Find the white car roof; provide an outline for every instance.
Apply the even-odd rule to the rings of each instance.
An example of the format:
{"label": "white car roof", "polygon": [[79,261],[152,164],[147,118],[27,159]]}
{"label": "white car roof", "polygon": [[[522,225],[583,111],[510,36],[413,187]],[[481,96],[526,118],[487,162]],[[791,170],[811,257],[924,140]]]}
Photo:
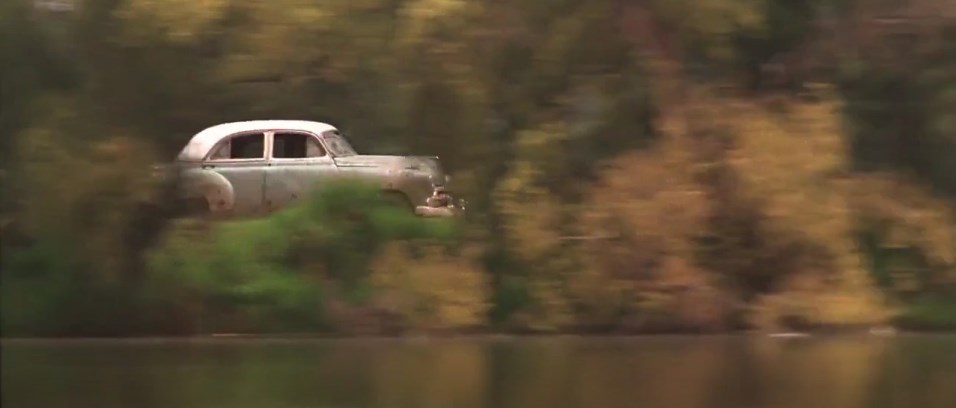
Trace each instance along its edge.
{"label": "white car roof", "polygon": [[203,159],[209,151],[222,139],[238,132],[277,130],[299,130],[313,133],[320,135],[328,131],[337,130],[334,126],[321,122],[301,120],[255,120],[251,121],[230,122],[216,125],[205,129],[194,135],[178,155],[179,160],[197,161]]}

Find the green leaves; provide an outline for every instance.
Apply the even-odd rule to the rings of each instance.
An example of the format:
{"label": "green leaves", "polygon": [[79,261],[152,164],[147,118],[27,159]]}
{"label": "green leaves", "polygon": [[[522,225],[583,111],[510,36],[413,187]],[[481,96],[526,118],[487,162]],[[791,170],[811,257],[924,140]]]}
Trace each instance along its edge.
{"label": "green leaves", "polygon": [[[373,260],[389,242],[426,240],[432,242],[446,242],[454,237],[454,226],[443,220],[423,220],[407,212],[390,206],[376,186],[354,180],[331,182],[316,189],[308,200],[267,218],[231,221],[213,225],[210,232],[196,233],[194,225],[185,224],[175,228],[151,255],[150,279],[159,279],[171,293],[188,289],[213,313],[222,308],[246,309],[256,317],[252,323],[258,329],[302,330],[315,331],[323,328],[322,302],[325,295],[356,302],[365,302]],[[280,318],[278,326],[269,323]],[[283,323],[282,315],[292,319]]]}

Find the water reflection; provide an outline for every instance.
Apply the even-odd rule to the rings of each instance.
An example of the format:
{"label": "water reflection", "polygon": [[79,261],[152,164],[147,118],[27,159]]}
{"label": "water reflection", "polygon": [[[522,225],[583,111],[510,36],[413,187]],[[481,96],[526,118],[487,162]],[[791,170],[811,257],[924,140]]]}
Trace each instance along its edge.
{"label": "water reflection", "polygon": [[469,408],[474,407],[528,408],[537,407],[816,407],[897,407],[956,408],[956,336],[849,337],[782,339],[719,337],[661,337],[602,339],[557,338],[513,340],[478,340],[242,341],[48,343],[3,342],[3,407],[309,407]]}

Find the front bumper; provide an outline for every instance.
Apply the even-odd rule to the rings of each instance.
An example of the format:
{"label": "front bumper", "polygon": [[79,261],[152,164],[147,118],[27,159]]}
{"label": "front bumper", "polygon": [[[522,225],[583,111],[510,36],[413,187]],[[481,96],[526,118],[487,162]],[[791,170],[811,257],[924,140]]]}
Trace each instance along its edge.
{"label": "front bumper", "polygon": [[425,205],[420,205],[415,207],[415,214],[424,217],[457,217],[463,215],[465,210],[465,201],[461,199],[455,199],[450,195],[441,190],[436,189],[431,196],[426,201]]}

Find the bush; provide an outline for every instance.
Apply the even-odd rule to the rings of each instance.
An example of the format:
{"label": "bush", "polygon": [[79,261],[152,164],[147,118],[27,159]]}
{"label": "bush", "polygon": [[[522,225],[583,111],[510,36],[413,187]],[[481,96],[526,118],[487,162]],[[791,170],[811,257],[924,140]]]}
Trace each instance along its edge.
{"label": "bush", "polygon": [[905,329],[924,330],[956,330],[956,297],[950,296],[926,296],[914,302],[903,310],[901,314],[897,319],[898,325]]}
{"label": "bush", "polygon": [[417,245],[413,242],[393,242],[376,259],[371,281],[376,295],[374,303],[376,307],[401,322],[404,328],[416,331],[433,331],[473,329],[484,325],[489,307],[489,286],[485,273],[476,265],[474,253],[457,255],[449,253],[447,248],[435,244]]}
{"label": "bush", "polygon": [[368,304],[372,294],[368,279],[374,257],[390,242],[409,239],[449,239],[456,233],[452,221],[422,219],[391,207],[376,187],[353,181],[343,181],[321,187],[304,203],[286,209],[267,218],[228,221],[210,226],[203,221],[186,220],[179,223],[150,257],[149,298],[188,315],[184,308],[197,308],[189,330],[208,331],[327,331],[336,329],[328,316],[331,302],[360,306]]}

